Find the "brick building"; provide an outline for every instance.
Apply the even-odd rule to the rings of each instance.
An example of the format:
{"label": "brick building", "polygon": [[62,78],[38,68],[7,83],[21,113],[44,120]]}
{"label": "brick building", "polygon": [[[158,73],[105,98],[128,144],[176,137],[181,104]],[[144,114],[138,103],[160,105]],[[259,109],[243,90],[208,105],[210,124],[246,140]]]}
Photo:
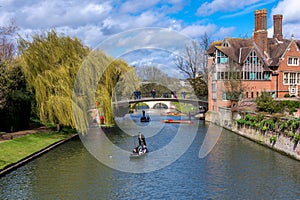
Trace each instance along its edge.
{"label": "brick building", "polygon": [[219,111],[219,108],[230,107],[231,103],[229,96],[233,95],[228,86],[230,77],[235,77],[235,79],[240,81],[240,86],[235,86],[232,83],[232,87],[240,87],[241,91],[238,98],[249,99],[254,99],[264,91],[270,92],[274,98],[281,98],[287,95],[299,97],[300,93],[299,89],[300,81],[300,41],[294,39],[293,36],[289,39],[284,39],[282,33],[282,15],[273,15],[273,21],[274,29],[272,38],[268,38],[267,25],[267,9],[255,10],[255,25],[252,38],[225,38],[225,40],[213,42],[207,52],[209,57],[208,60],[208,66],[210,73],[208,80],[208,102],[210,111]]}

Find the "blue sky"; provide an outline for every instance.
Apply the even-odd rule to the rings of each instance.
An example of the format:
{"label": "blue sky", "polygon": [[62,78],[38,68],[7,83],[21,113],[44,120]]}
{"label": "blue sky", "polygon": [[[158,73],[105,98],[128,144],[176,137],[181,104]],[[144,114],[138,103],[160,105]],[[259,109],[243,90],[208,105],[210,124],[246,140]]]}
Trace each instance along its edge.
{"label": "blue sky", "polygon": [[88,46],[94,47],[100,42],[115,34],[135,28],[152,27],[158,27],[172,29],[193,38],[200,37],[205,32],[214,40],[221,39],[225,37],[232,37],[251,36],[253,28],[254,16],[255,9],[268,8],[268,21],[269,35],[272,35],[272,20],[271,16],[274,14],[283,14],[283,32],[284,36],[289,37],[293,33],[296,38],[300,38],[300,0],[294,0],[212,0],[208,1],[178,0],[153,0],[149,1],[133,0],[126,1],[122,0],[83,0],[79,1],[73,0],[28,0],[24,1],[18,0],[0,0],[1,8],[0,25],[6,25],[9,19],[15,19],[21,33],[25,34],[30,34],[51,28],[56,28],[56,30],[65,34],[78,37]]}
{"label": "blue sky", "polygon": [[[76,37],[89,47],[94,48],[113,37],[117,35],[123,37],[122,33],[135,29],[141,29],[149,27],[158,27],[177,32],[193,39],[200,38],[204,33],[208,34],[210,40],[219,40],[225,37],[251,37],[254,26],[254,11],[258,9],[266,8],[268,12],[267,24],[269,36],[272,37],[273,29],[272,14],[283,14],[283,34],[285,38],[290,38],[293,33],[296,39],[300,39],[300,0],[212,0],[206,1],[196,0],[126,0],[58,0],[0,0],[0,25],[5,26],[10,19],[14,19],[19,29],[19,33],[24,36],[55,28],[57,32]],[[144,38],[140,37],[136,38],[135,43],[143,43]],[[127,45],[133,45],[131,40]]]}

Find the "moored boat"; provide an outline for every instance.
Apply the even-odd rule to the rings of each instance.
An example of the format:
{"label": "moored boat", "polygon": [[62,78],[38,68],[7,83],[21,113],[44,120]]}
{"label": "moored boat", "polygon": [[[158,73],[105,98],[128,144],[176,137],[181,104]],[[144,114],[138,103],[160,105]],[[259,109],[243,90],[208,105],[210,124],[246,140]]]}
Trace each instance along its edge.
{"label": "moored boat", "polygon": [[180,120],[166,119],[167,120],[162,120],[162,122],[167,123],[179,123],[192,124],[193,123],[192,120]]}

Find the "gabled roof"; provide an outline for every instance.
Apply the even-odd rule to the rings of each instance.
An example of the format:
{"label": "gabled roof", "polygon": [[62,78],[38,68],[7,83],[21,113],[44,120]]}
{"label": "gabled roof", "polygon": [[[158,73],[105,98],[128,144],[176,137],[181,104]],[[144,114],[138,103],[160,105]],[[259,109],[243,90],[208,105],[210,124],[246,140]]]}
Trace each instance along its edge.
{"label": "gabled roof", "polygon": [[241,48],[240,49],[240,54],[239,63],[243,63],[247,58],[250,53],[253,49],[253,47],[243,47]]}
{"label": "gabled roof", "polygon": [[279,65],[279,61],[280,59],[283,55],[290,44],[291,42],[291,40],[283,39],[282,41],[278,41],[277,39],[272,38],[268,38],[268,53],[271,60],[270,61],[269,66],[277,66]]}
{"label": "gabled roof", "polygon": [[214,54],[216,49],[216,45],[217,46],[221,45],[223,41],[214,41],[214,43],[213,41],[207,51],[207,54],[210,55]]}
{"label": "gabled roof", "polygon": [[[264,63],[266,67],[273,66],[278,66],[280,58],[283,56],[286,50],[290,44],[292,40],[283,39],[281,42],[276,39],[272,38],[268,38],[268,50],[267,55],[264,55],[259,49],[253,40],[248,38],[226,38],[222,41],[213,42],[206,53],[212,56],[217,48],[219,50],[238,63],[243,63],[248,56],[251,51],[255,50],[258,56]],[[300,41],[295,41],[299,49],[300,49]],[[227,46],[221,45],[226,41],[229,45]]]}
{"label": "gabled roof", "polygon": [[[212,44],[207,52],[209,54],[213,54],[216,48],[222,52],[228,56],[228,57],[232,58],[235,62],[239,62],[240,58],[240,50],[241,48],[245,48],[245,50],[250,47],[253,47],[253,42],[251,39],[241,38],[226,38],[222,41],[220,41],[213,43]],[[225,42],[229,44],[229,46],[227,46],[221,45]],[[245,53],[247,52],[243,52],[243,54]]]}

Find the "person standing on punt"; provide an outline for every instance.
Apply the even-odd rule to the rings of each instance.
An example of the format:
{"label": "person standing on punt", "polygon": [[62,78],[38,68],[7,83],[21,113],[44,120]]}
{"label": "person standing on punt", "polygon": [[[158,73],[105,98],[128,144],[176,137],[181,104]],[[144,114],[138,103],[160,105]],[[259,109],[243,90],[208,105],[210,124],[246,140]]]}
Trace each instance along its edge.
{"label": "person standing on punt", "polygon": [[135,148],[134,148],[133,152],[136,153],[140,153],[146,151],[144,152],[148,152],[148,151],[145,138],[143,134],[142,134],[140,131],[138,135],[138,139],[139,145]]}
{"label": "person standing on punt", "polygon": [[144,135],[140,132],[139,132],[138,136],[139,146],[146,147],[147,146],[146,143]]}

